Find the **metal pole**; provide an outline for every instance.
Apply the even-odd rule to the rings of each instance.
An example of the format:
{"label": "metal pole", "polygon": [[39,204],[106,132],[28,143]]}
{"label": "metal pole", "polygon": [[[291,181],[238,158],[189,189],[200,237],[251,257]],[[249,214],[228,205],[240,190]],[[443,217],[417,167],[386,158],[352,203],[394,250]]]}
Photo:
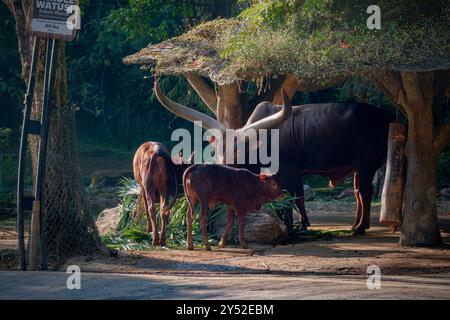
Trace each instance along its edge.
{"label": "metal pole", "polygon": [[44,174],[44,168],[46,145],[46,133],[42,125],[47,116],[48,108],[49,68],[51,60],[50,45],[50,40],[46,39],[46,54],[44,78],[42,97],[42,107],[40,125],[41,123],[38,156],[38,162],[34,193],[34,199],[32,212],[29,245],[29,270],[33,271],[37,270],[38,264],[38,245],[40,237],[40,226],[42,218],[41,215],[42,204],[41,202],[43,174]]}
{"label": "metal pole", "polygon": [[23,120],[22,127],[20,148],[19,152],[18,173],[17,198],[17,224],[18,240],[19,260],[20,262],[19,267],[22,271],[26,270],[26,259],[24,235],[24,210],[23,206],[24,200],[24,185],[25,167],[28,132],[28,126],[33,98],[32,90],[34,90],[35,74],[38,47],[37,42],[37,38],[33,36],[32,53],[32,57],[27,86],[27,91],[24,100]]}
{"label": "metal pole", "polygon": [[[39,161],[36,190],[35,199],[39,200],[40,206],[40,249],[40,270],[47,270],[46,249],[45,244],[46,240],[45,235],[45,221],[42,209],[42,203],[44,196],[43,185],[44,185],[46,161],[47,146],[49,122],[50,110],[50,100],[53,96],[54,82],[53,80],[57,62],[57,43],[55,39],[51,39],[51,48],[50,55],[46,56],[51,58],[45,62],[49,64],[46,70],[47,89],[44,84],[44,101],[41,119],[41,134],[40,138]],[[47,45],[47,51],[49,48]]]}
{"label": "metal pole", "polygon": [[[48,122],[49,100],[50,99],[49,95],[51,75],[50,71],[51,67],[54,40],[46,39],[46,57],[42,98],[43,103],[40,122],[41,126],[38,156],[38,164],[35,185],[35,189],[31,225],[29,261],[29,266],[30,270],[37,270],[38,240],[41,240],[42,234],[41,226],[44,219],[42,215],[43,184],[45,171],[45,165],[47,144]],[[39,241],[41,249],[45,245],[45,241],[43,244]],[[45,262],[43,267],[46,267]]]}

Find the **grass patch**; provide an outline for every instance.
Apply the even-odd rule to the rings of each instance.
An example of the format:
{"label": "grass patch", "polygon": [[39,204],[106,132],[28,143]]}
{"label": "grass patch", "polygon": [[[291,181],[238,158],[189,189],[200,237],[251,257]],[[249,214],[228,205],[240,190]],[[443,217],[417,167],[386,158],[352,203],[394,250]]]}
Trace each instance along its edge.
{"label": "grass patch", "polygon": [[[136,182],[132,179],[123,177],[119,183],[118,194],[121,198],[121,202],[122,206],[120,218],[116,232],[102,237],[103,243],[107,246],[114,249],[123,251],[132,250],[152,250],[152,234],[147,235],[146,230],[146,221],[145,217],[144,206],[139,204],[139,197],[140,189]],[[167,231],[166,240],[166,246],[174,248],[186,247],[187,231],[186,213],[188,208],[187,200],[183,197],[179,197],[171,209],[170,219]],[[195,216],[193,224],[193,232],[194,246],[202,246],[203,243],[200,226],[198,220],[199,208],[197,207],[195,211]],[[216,209],[210,211],[209,224],[211,224],[221,217],[226,214],[226,207],[220,204]],[[209,234],[208,238],[211,245],[217,245],[218,241],[217,235],[213,234]],[[158,222],[158,226],[161,226],[160,212],[159,203],[156,206]]]}
{"label": "grass patch", "polygon": [[[139,199],[140,189],[136,182],[132,179],[124,177],[119,183],[118,194],[121,199],[121,211],[120,218],[117,229],[114,233],[103,236],[102,240],[105,245],[111,248],[122,251],[135,250],[150,250],[153,248],[152,243],[152,235],[147,235],[146,230],[146,221],[145,217],[144,206],[139,204]],[[187,231],[187,227],[186,216],[188,205],[186,198],[182,195],[176,201],[171,210],[170,219],[167,231],[166,241],[167,247],[178,248],[186,247]],[[274,215],[282,216],[283,209],[290,209],[294,207],[294,202],[296,198],[287,194],[283,199],[277,200],[266,204],[263,209]],[[195,209],[195,216],[193,224],[193,234],[194,246],[201,247],[203,243],[201,229],[198,221],[199,205]],[[219,219],[225,217],[227,211],[225,205],[219,204],[214,210],[210,210],[208,224],[212,225]],[[210,245],[217,245],[220,235],[210,233],[208,237]],[[161,223],[159,212],[159,205],[156,206],[158,221],[158,227]]]}
{"label": "grass patch", "polygon": [[297,242],[312,241],[325,240],[329,241],[335,239],[339,237],[352,235],[352,230],[303,230],[299,227],[294,227],[294,235],[289,242]]}

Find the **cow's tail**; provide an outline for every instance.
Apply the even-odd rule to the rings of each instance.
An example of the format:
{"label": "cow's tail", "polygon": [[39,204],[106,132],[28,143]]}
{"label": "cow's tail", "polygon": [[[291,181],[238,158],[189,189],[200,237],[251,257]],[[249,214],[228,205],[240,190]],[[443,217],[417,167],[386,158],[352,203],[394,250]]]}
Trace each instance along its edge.
{"label": "cow's tail", "polygon": [[[177,200],[178,194],[178,181],[176,169],[175,165],[170,157],[165,151],[160,148],[158,148],[155,153],[156,155],[162,157],[165,161],[167,170],[172,172],[172,174],[174,185],[174,196],[168,207],[169,209],[173,207],[175,204]],[[169,195],[170,193],[170,186],[169,189]]]}
{"label": "cow's tail", "polygon": [[183,175],[183,187],[186,199],[187,199],[188,205],[191,213],[193,213],[195,209],[193,206],[193,205],[191,202],[189,193],[186,185],[186,181],[189,174],[194,170],[196,166],[194,165],[186,169]]}
{"label": "cow's tail", "polygon": [[[146,190],[152,190],[152,192],[154,192],[153,183],[151,182],[153,182],[152,178],[154,173],[154,169],[156,166],[157,159],[159,155],[158,152],[159,148],[151,157],[150,161],[148,165],[148,173],[145,181],[142,182],[144,189],[144,195],[146,192]],[[151,201],[151,199],[147,199],[147,201]]]}

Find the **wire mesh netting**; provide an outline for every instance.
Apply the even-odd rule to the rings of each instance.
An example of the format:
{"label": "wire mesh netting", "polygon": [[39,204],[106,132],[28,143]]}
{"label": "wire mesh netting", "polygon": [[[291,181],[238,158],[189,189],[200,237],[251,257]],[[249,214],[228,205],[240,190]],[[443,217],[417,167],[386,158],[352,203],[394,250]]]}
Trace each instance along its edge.
{"label": "wire mesh netting", "polygon": [[[75,149],[75,111],[73,106],[65,105],[53,108],[50,121],[44,183],[44,194],[41,217],[44,221],[45,246],[48,266],[52,268],[56,268],[65,262],[68,258],[83,255],[88,255],[105,250],[101,242],[94,220],[89,211],[86,199],[85,190]],[[35,155],[39,144],[37,138],[31,137],[30,142],[31,155]],[[34,171],[37,166],[35,156],[32,157]]]}

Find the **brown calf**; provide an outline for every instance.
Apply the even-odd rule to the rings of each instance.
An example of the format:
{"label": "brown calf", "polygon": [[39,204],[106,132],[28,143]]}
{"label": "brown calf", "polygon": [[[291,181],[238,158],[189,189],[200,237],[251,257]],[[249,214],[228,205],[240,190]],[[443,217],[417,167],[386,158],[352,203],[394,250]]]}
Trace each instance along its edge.
{"label": "brown calf", "polygon": [[[143,198],[146,209],[147,223],[147,233],[153,232],[152,241],[153,245],[158,245],[165,246],[165,241],[167,228],[169,221],[170,209],[177,197],[178,193],[178,181],[181,181],[183,173],[189,165],[187,164],[174,164],[166,147],[161,143],[149,141],[143,144],[139,147],[135,154],[133,162],[133,169],[136,182],[141,186],[141,195]],[[160,211],[162,223],[161,230],[161,236],[159,236],[157,225],[155,204],[160,202]],[[174,200],[169,204],[169,196],[174,196]]]}
{"label": "brown calf", "polygon": [[234,216],[235,212],[238,218],[239,230],[239,237],[241,248],[247,248],[244,238],[244,232],[245,216],[248,212],[260,209],[262,205],[283,195],[276,176],[259,176],[246,169],[236,169],[222,165],[208,164],[195,164],[187,169],[183,176],[183,185],[186,197],[188,201],[189,207],[187,214],[187,243],[189,250],[193,250],[192,225],[194,217],[194,211],[195,205],[199,200],[200,204],[200,213],[199,217],[202,230],[203,240],[206,250],[211,250],[208,240],[207,231],[208,213],[208,209],[213,208],[219,203],[223,203],[227,205],[227,224],[223,235],[219,243],[219,247],[224,247],[233,223]]}

